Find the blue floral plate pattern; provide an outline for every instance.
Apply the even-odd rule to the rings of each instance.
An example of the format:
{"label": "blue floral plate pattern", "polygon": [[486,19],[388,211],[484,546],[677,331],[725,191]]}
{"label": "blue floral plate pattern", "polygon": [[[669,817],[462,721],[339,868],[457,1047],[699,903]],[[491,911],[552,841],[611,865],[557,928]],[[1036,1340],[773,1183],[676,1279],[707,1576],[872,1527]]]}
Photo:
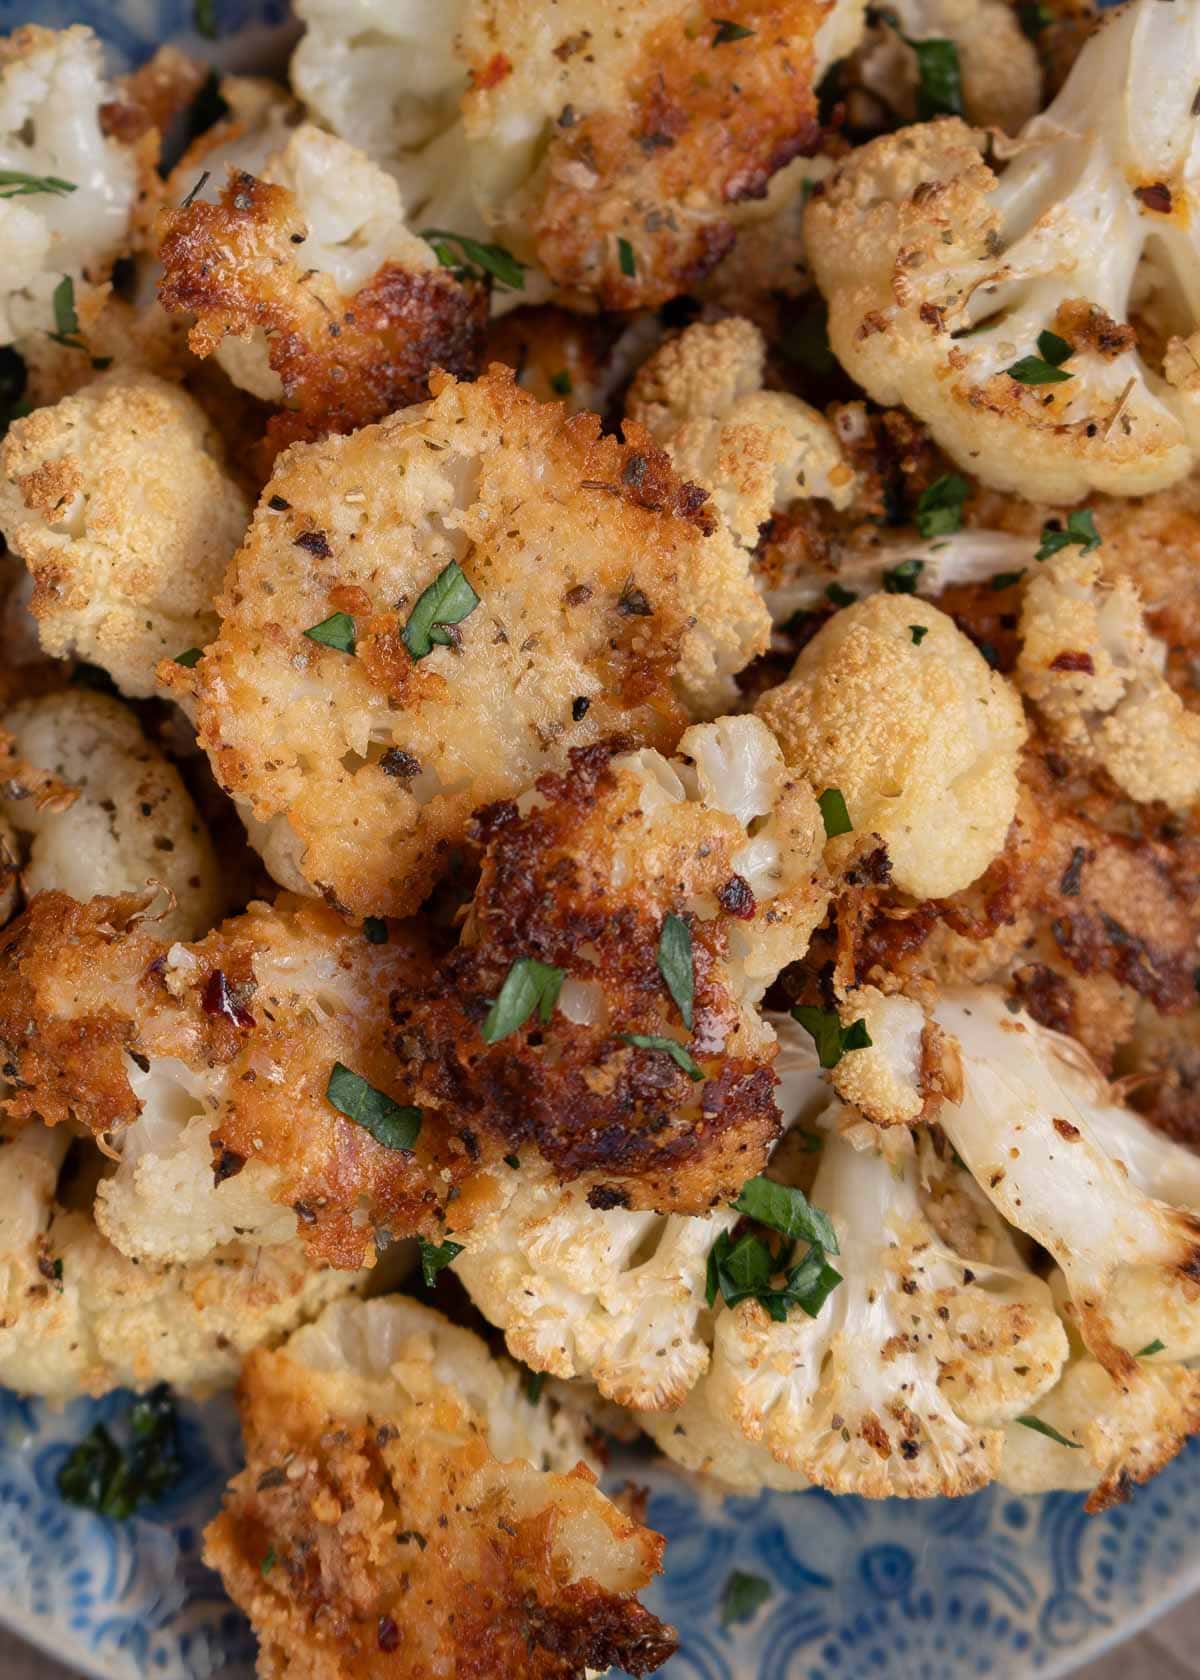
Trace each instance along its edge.
{"label": "blue floral plate pattern", "polygon": [[[960,1501],[874,1503],[819,1493],[722,1498],[679,1473],[638,1460],[613,1464],[613,1488],[631,1478],[650,1485],[649,1522],[668,1537],[666,1575],[647,1597],[653,1608],[683,1630],[682,1649],[664,1673],[672,1680],[1019,1680],[1060,1675],[1200,1584],[1200,1447],[1198,1441],[1128,1505],[1091,1519],[1075,1494],[1020,1499],[994,1488]],[[228,1398],[182,1408],[185,1475],[169,1497],[145,1516],[120,1525],[65,1505],[56,1492],[56,1475],[71,1444],[126,1405],[121,1395],[54,1411],[0,1391],[0,1620],[67,1663],[102,1680],[252,1680],[254,1647],[248,1626],[200,1560],[201,1535],[240,1456],[236,1418]],[[191,0],[0,0],[0,30],[32,19],[49,26],[87,22],[108,42],[117,66],[135,64],[168,39],[238,69],[274,58],[287,23],[286,0],[215,0],[218,41],[201,40],[193,31]],[[718,1617],[722,1588],[734,1568],[766,1577],[773,1592],[749,1622],[723,1630]]]}

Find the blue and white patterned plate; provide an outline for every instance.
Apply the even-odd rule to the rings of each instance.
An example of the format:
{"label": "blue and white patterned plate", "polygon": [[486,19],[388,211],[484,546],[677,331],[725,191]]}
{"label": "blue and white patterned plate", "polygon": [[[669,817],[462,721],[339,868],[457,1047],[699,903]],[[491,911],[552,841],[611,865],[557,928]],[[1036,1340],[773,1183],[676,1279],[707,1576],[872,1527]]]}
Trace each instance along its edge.
{"label": "blue and white patterned plate", "polygon": [[[1200,1442],[1127,1505],[1096,1519],[1084,1515],[1081,1495],[1017,1498],[995,1488],[961,1501],[872,1503],[814,1493],[721,1499],[681,1475],[637,1461],[613,1466],[613,1488],[632,1478],[650,1484],[649,1522],[668,1537],[666,1576],[648,1596],[651,1607],[683,1629],[683,1649],[666,1670],[669,1680],[960,1680],[989,1675],[1005,1680],[1059,1676],[1200,1584]],[[67,1450],[94,1423],[124,1410],[125,1397],[78,1403],[59,1413],[0,1392],[0,1621],[81,1671],[104,1680],[252,1680],[254,1645],[247,1626],[200,1560],[200,1531],[218,1507],[222,1486],[239,1461],[238,1429],[229,1399],[183,1408],[184,1478],[170,1496],[147,1517],[119,1525],[66,1506],[56,1494],[56,1475]],[[274,61],[286,26],[286,0],[214,0],[220,40],[206,43],[193,33],[190,0],[0,0],[0,30],[33,19],[47,25],[87,22],[109,43],[118,64],[133,64],[168,39],[237,69]],[[734,1567],[770,1578],[774,1593],[748,1624],[722,1631],[717,1613],[722,1587]]]}

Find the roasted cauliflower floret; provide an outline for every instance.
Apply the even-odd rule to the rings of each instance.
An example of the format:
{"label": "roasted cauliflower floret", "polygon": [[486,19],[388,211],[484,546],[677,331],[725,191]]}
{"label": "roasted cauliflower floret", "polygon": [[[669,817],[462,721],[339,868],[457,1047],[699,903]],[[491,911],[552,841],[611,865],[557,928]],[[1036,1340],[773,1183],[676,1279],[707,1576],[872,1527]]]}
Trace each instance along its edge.
{"label": "roasted cauliflower floret", "polygon": [[56,331],[71,337],[74,305],[57,303],[54,298],[70,299],[75,281],[102,282],[117,257],[129,248],[142,168],[137,148],[106,132],[101,111],[115,98],[115,89],[104,80],[102,47],[90,29],[78,26],[55,32],[31,24],[0,40],[0,169],[11,172],[18,191],[6,190],[0,206],[0,343],[10,344],[28,335]]}
{"label": "roasted cauliflower floret", "polygon": [[552,1421],[548,1401],[523,1398],[517,1369],[490,1359],[480,1339],[411,1301],[398,1298],[335,1306],[276,1353],[258,1353],[248,1361],[239,1396],[248,1467],[231,1482],[222,1513],[207,1529],[205,1556],[256,1628],[261,1676],[337,1680],[349,1671],[423,1680],[484,1670],[547,1680],[583,1680],[585,1671],[617,1665],[636,1676],[655,1670],[675,1649],[675,1632],[642,1607],[635,1596],[661,1568],[663,1538],[623,1514],[599,1491],[565,1415]]}
{"label": "roasted cauliflower floret", "polygon": [[775,733],[789,766],[806,776],[816,790],[840,789],[855,834],[876,833],[886,844],[896,885],[921,898],[943,897],[970,884],[1001,849],[1016,808],[1018,755],[1026,730],[1019,698],[943,612],[913,596],[881,594],[839,611],[803,649],[787,681],[762,696],[755,709]]}
{"label": "roasted cauliflower floret", "polygon": [[[501,1134],[514,1151],[531,1142],[564,1180],[587,1179],[592,1205],[703,1213],[759,1171],[779,1128],[772,1069],[777,1038],[756,1007],[778,972],[802,955],[829,901],[820,814],[807,784],[788,773],[776,743],[758,719],[742,716],[688,729],[672,762],[647,747],[615,757],[613,744],[574,750],[568,773],[539,777],[532,800],[501,804],[482,814],[475,833],[487,847],[459,949],[436,965],[430,983],[399,1015],[398,1053],[411,1065],[415,1100],[428,1112]],[[529,986],[544,987],[536,1014]]]}
{"label": "roasted cauliflower floret", "polygon": [[40,409],[12,424],[0,452],[0,525],[11,548],[23,558],[36,583],[31,603],[44,649],[58,658],[76,656],[105,667],[124,692],[141,697],[155,693],[155,665],[212,639],[217,623],[211,600],[250,519],[247,501],[224,465],[219,436],[187,393],[148,374],[112,372],[49,408]]}
{"label": "roasted cauliflower floret", "polygon": [[117,700],[85,689],[71,689],[25,701],[0,714],[0,725],[25,760],[63,783],[77,794],[68,804],[43,800],[22,780],[0,781],[0,811],[24,843],[23,886],[29,896],[54,886],[80,900],[138,890],[158,882],[170,898],[155,926],[161,938],[195,938],[208,929],[217,917],[222,895],[217,863],[207,832],[175,768],[146,740],[134,715]]}
{"label": "roasted cauliflower floret", "polygon": [[1041,1493],[1055,1488],[1089,1492],[1086,1509],[1095,1512],[1128,1499],[1132,1485],[1147,1482],[1171,1460],[1200,1426],[1200,1373],[1158,1361],[1142,1362],[1138,1370],[1118,1384],[1097,1361],[1083,1357],[1071,1360],[1057,1385],[1032,1408],[1028,1417],[1052,1432],[1030,1427],[1028,1420],[1011,1422],[1006,1431],[998,1481],[1020,1493]]}
{"label": "roasted cauliflower floret", "polygon": [[1139,1368],[1134,1355],[1157,1339],[1180,1361],[1200,1353],[1200,1295],[1195,1278],[1198,1266],[1200,1158],[1155,1132],[1138,1114],[1120,1104],[1077,1043],[1038,1026],[1022,1012],[1011,1012],[998,987],[947,991],[936,1006],[936,1020],[961,1046],[964,1090],[961,1103],[944,1102],[938,1120],[974,1178],[1004,1218],[1047,1248],[1061,1269],[1068,1298],[1063,1305],[1087,1348],[1120,1387],[1128,1386]]}
{"label": "roasted cauliflower floret", "polygon": [[177,696],[193,693],[198,731],[220,782],[269,829],[262,841],[267,866],[284,885],[327,893],[355,913],[409,913],[425,898],[477,805],[519,793],[545,768],[564,765],[568,749],[626,728],[650,746],[673,747],[693,708],[711,714],[733,695],[733,676],[765,643],[768,625],[745,560],[705,508],[702,492],[683,484],[637,428],[626,445],[600,436],[595,416],[572,417],[515,389],[509,370],[496,368],[473,385],[435,378],[437,399],[356,434],[289,451],[269,483],[219,603],[222,631],[194,671],[163,670]]}
{"label": "roasted cauliflower floret", "polygon": [[1200,375],[1190,337],[1198,325],[1184,277],[1196,266],[1195,221],[1188,208],[1198,189],[1188,66],[1200,73],[1200,9],[1135,0],[1102,20],[1051,107],[1025,126],[1011,160],[999,176],[982,158],[987,138],[952,118],[884,137],[853,153],[808,206],[806,233],[815,277],[830,306],[830,341],[843,366],[879,403],[903,403],[930,426],[939,444],[991,486],[1057,502],[1076,501],[1095,488],[1132,496],[1169,485],[1192,469],[1200,433]]}
{"label": "roasted cauliflower floret", "polygon": [[232,165],[217,204],[197,198],[163,214],[158,231],[163,274],[158,293],[165,310],[195,316],[188,343],[199,357],[215,352],[232,379],[258,397],[288,406],[273,418],[267,435],[273,448],[299,438],[353,430],[426,396],[431,369],[471,376],[478,368],[487,313],[487,289],[476,280],[461,280],[440,265],[434,249],[407,229],[400,191],[390,176],[347,142],[304,124],[257,176]]}
{"label": "roasted cauliflower floret", "polygon": [[870,30],[855,59],[858,80],[909,123],[919,116],[921,77],[917,46],[930,41],[949,42],[956,54],[963,111],[968,121],[982,128],[997,127],[1012,135],[1037,113],[1042,99],[1042,76],[1036,47],[1023,31],[1017,10],[1005,0],[899,0],[886,8],[886,17]]}
{"label": "roasted cauliflower floret", "polygon": [[844,1278],[814,1319],[796,1308],[779,1324],[755,1301],[744,1302],[717,1317],[709,1405],[783,1463],[829,1491],[908,1497],[966,1493],[995,1479],[1006,1424],[1054,1385],[1066,1355],[1066,1338],[1046,1288],[1011,1255],[995,1266],[973,1258],[964,1278],[964,1258],[936,1235],[922,1207],[916,1162],[898,1166],[827,1131],[811,1201],[832,1217],[838,1234],[837,1268]]}
{"label": "roasted cauliflower floret", "polygon": [[67,1127],[48,1128],[35,1120],[24,1126],[6,1126],[0,1151],[0,1381],[11,1388],[61,1402],[83,1393],[97,1395],[117,1387],[145,1387],[160,1381],[201,1392],[232,1384],[249,1349],[280,1337],[356,1283],[354,1274],[313,1266],[295,1241],[275,1248],[228,1243],[201,1261],[185,1265],[129,1259],[106,1241],[93,1220],[89,1201],[101,1156],[92,1149],[69,1176],[62,1169],[73,1140]]}
{"label": "roasted cauliflower floret", "polygon": [[1166,678],[1167,645],[1150,632],[1138,588],[1127,577],[1107,578],[1100,554],[1069,550],[1040,567],[1025,589],[1020,627],[1022,644],[1017,673],[1019,684],[1071,752],[1096,761],[1131,799],[1146,802],[1160,801],[1174,808],[1191,806],[1200,796],[1200,715],[1189,711]]}
{"label": "roasted cauliflower floret", "polygon": [[752,322],[734,316],[713,324],[697,323],[663,345],[638,369],[625,408],[668,453],[681,476],[706,488],[739,544],[752,550],[757,545],[760,525],[797,498],[821,497],[842,509],[854,495],[857,476],[844,459],[832,427],[816,410],[789,393],[763,390],[766,347],[762,334]]}

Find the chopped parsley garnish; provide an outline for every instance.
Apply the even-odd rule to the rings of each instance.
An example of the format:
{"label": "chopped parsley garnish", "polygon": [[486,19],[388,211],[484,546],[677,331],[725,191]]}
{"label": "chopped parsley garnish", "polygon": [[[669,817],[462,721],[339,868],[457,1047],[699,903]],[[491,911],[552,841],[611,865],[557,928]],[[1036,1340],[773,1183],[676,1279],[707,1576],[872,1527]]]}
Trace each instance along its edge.
{"label": "chopped parsley garnish", "polygon": [[438,1273],[453,1261],[455,1257],[463,1251],[463,1246],[448,1239],[440,1244],[434,1244],[419,1238],[420,1261],[423,1281],[426,1287],[431,1288],[435,1285]]}
{"label": "chopped parsley garnish", "polygon": [[0,169],[0,199],[39,194],[49,194],[64,196],[77,191],[77,184],[54,176],[34,176],[18,170]]}
{"label": "chopped parsley garnish", "polygon": [[1017,382],[1028,385],[1038,385],[1064,382],[1074,376],[1060,365],[1074,353],[1073,347],[1058,335],[1048,330],[1038,334],[1037,344],[1038,354],[1022,357],[1005,371]]}
{"label": "chopped parsley garnish", "polygon": [[340,1062],[335,1062],[327,1085],[326,1098],[335,1109],[360,1126],[384,1147],[395,1150],[411,1150],[421,1130],[422,1112],[418,1107],[401,1105]]}
{"label": "chopped parsley garnish", "polygon": [[1081,1450],[1083,1444],[1070,1440],[1050,1425],[1033,1416],[1025,1415],[1016,1417],[1015,1422],[1044,1436],[1059,1445],[1074,1450]]}
{"label": "chopped parsley garnish", "polygon": [[838,1064],[845,1053],[868,1047],[872,1044],[865,1021],[860,1018],[847,1027],[843,1026],[836,1012],[809,1006],[796,1006],[791,1011],[792,1016],[812,1037],[816,1046],[820,1067],[829,1070]]}
{"label": "chopped parsley garnish", "polygon": [[570,372],[564,369],[552,374],[549,381],[552,390],[559,396],[569,396],[573,390],[573,384]]}
{"label": "chopped parsley garnish", "polygon": [[916,55],[918,76],[917,121],[926,121],[939,116],[964,114],[961,69],[957,45],[950,39],[932,37],[924,40],[904,38]]}
{"label": "chopped parsley garnish", "polygon": [[525,1397],[529,1404],[538,1405],[546,1379],[546,1373],[542,1371],[535,1372],[527,1369],[522,1385]]}
{"label": "chopped parsley garnish", "polygon": [[194,668],[203,656],[203,649],[192,647],[175,656],[173,662],[182,667],[189,669]]}
{"label": "chopped parsley garnish", "polygon": [[75,305],[74,283],[71,276],[64,276],[55,288],[52,297],[52,304],[56,329],[47,335],[51,340],[69,348],[86,351],[86,346],[80,336],[80,326]]}
{"label": "chopped parsley garnish", "polygon": [[[820,1245],[812,1245],[798,1264],[791,1265],[792,1244],[784,1255],[775,1258],[765,1240],[750,1231],[734,1241],[726,1231],[719,1235],[708,1255],[706,1278],[706,1301],[711,1308],[718,1295],[731,1307],[751,1298],[759,1302],[775,1322],[785,1322],[792,1307],[799,1306],[809,1317],[817,1318],[827,1297],[843,1278],[827,1261]],[[784,1282],[776,1287],[771,1279],[782,1272]]]}
{"label": "chopped parsley garnish", "polygon": [[174,1401],[167,1385],[161,1384],[132,1402],[127,1415],[129,1444],[119,1444],[104,1423],[97,1423],[69,1454],[56,1475],[58,1491],[67,1502],[116,1520],[125,1520],[137,1510],[158,1500],[178,1483],[184,1469],[179,1450],[178,1427]]}
{"label": "chopped parsley garnish", "polygon": [[563,969],[524,956],[514,961],[491,1008],[482,1025],[481,1032],[486,1043],[495,1044],[522,1026],[536,1010],[542,1025],[549,1024],[565,977]]}
{"label": "chopped parsley garnish", "polygon": [[691,1030],[693,1026],[694,984],[694,969],[691,934],[687,923],[672,911],[664,917],[657,952],[657,966],[686,1026]]}
{"label": "chopped parsley garnish", "polygon": [[636,274],[636,259],[633,247],[628,239],[621,237],[617,240],[618,248],[618,256],[620,269],[623,275],[632,279]]}
{"label": "chopped parsley garnish", "polygon": [[882,581],[885,594],[915,594],[917,590],[917,582],[924,568],[924,561],[913,558],[901,562],[895,567],[884,572]]}
{"label": "chopped parsley garnish", "polygon": [[501,245],[481,242],[444,229],[426,228],[421,234],[431,245],[441,265],[453,271],[458,278],[482,281],[486,275],[507,289],[524,290],[523,272],[526,266]]}
{"label": "chopped parsley garnish", "polygon": [[916,505],[915,522],[922,536],[929,538],[951,534],[959,530],[962,521],[963,507],[970,490],[968,481],[959,474],[946,474],[939,478],[922,492]]}
{"label": "chopped parsley garnish", "polygon": [[820,809],[827,840],[853,831],[853,825],[850,819],[844,797],[840,789],[832,787],[824,790],[818,797],[817,803]]}
{"label": "chopped parsley garnish", "polygon": [[214,0],[194,0],[193,9],[193,23],[196,32],[207,39],[216,39],[218,33]]}
{"label": "chopped parsley garnish", "polygon": [[347,613],[339,611],[303,632],[305,637],[337,651],[353,655],[356,649],[355,625],[353,617]]}
{"label": "chopped parsley garnish", "polygon": [[364,918],[362,925],[363,934],[368,943],[375,944],[384,944],[388,942],[388,929],[386,920],[378,917],[370,916]]}
{"label": "chopped parsley garnish", "polygon": [[835,1254],[839,1251],[835,1228],[826,1213],[812,1206],[802,1191],[760,1176],[747,1181],[733,1206],[736,1210],[791,1239],[802,1239]]}
{"label": "chopped parsley garnish", "polygon": [[414,661],[426,657],[435,645],[446,646],[451,644],[452,638],[447,627],[461,623],[479,606],[480,599],[456,560],[450,561],[419,597],[401,635],[404,644]]}
{"label": "chopped parsley garnish", "polygon": [[722,1628],[750,1620],[759,1608],[773,1595],[774,1589],[769,1581],[757,1575],[734,1569],[728,1577],[722,1592],[720,1619]]}
{"label": "chopped parsley garnish", "polygon": [[1138,1352],[1135,1357],[1140,1358],[1147,1358],[1162,1352],[1165,1348],[1165,1344],[1160,1338],[1155,1338]]}
{"label": "chopped parsley garnish", "polygon": [[714,18],[712,22],[716,27],[711,43],[714,47],[750,38],[754,35],[755,31],[731,20]]}
{"label": "chopped parsley garnish", "polygon": [[1013,586],[1023,578],[1027,569],[1023,567],[1019,569],[995,574],[990,581],[990,587],[995,591],[1000,591]]}
{"label": "chopped parsley garnish", "polygon": [[260,1575],[265,1579],[271,1572],[277,1561],[277,1554],[274,1545],[269,1545],[260,1565]]}
{"label": "chopped parsley garnish", "polygon": [[513,1170],[519,1170],[521,1165],[519,1156],[513,1154],[503,1156],[504,1163]]}
{"label": "chopped parsley garnish", "polygon": [[703,1081],[704,1074],[686,1048],[673,1039],[661,1036],[627,1033],[618,1034],[621,1041],[636,1048],[659,1052],[669,1055],[684,1072],[694,1081]]}
{"label": "chopped parsley garnish", "polygon": [[1065,529],[1057,521],[1044,525],[1041,534],[1040,545],[1035,555],[1035,560],[1041,561],[1051,557],[1070,545],[1079,545],[1085,555],[1100,546],[1102,540],[1096,528],[1092,511],[1086,508],[1072,511],[1067,517]]}
{"label": "chopped parsley garnish", "polygon": [[925,625],[913,624],[908,627],[910,632],[911,640],[914,645],[919,646],[928,633],[929,627]]}
{"label": "chopped parsley garnish", "polygon": [[835,581],[826,587],[825,595],[835,607],[842,608],[853,604],[858,598],[857,592],[846,589]]}

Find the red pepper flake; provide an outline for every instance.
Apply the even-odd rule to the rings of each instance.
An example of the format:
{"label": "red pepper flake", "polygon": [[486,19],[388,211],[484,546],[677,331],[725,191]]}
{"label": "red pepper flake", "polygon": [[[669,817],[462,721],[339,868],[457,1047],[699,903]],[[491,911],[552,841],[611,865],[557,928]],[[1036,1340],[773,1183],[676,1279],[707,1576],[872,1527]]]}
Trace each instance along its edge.
{"label": "red pepper flake", "polygon": [[1148,209],[1158,213],[1170,214],[1173,207],[1172,195],[1169,187],[1164,183],[1159,182],[1138,187],[1134,191],[1134,196]]}
{"label": "red pepper flake", "polygon": [[1092,656],[1085,651],[1067,650],[1057,655],[1050,663],[1050,670],[1065,672],[1079,672],[1091,675],[1094,674],[1094,664]]}
{"label": "red pepper flake", "polygon": [[471,71],[471,78],[476,89],[487,90],[495,87],[512,73],[512,63],[504,53],[496,52],[481,69]]}
{"label": "red pepper flake", "polygon": [[733,874],[717,892],[719,902],[726,911],[739,919],[747,920],[755,916],[756,902],[752,889],[741,875]]}
{"label": "red pepper flake", "polygon": [[217,968],[210,974],[202,995],[202,1005],[207,1014],[223,1016],[238,1028],[247,1029],[255,1025],[255,1019],[235,996],[223,971]]}

